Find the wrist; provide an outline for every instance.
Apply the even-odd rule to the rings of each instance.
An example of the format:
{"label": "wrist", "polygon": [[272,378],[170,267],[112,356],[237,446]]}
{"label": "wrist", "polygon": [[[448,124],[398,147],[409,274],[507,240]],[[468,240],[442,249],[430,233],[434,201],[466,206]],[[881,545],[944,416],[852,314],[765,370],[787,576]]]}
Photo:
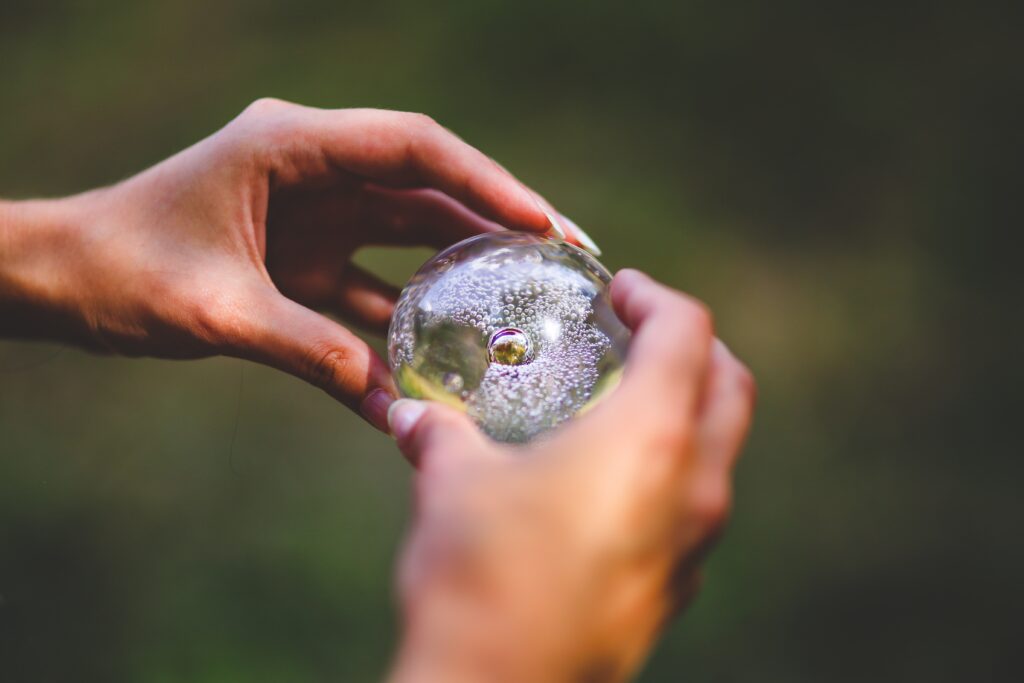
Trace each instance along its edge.
{"label": "wrist", "polygon": [[551,675],[550,666],[543,664],[540,649],[516,637],[504,622],[507,616],[496,609],[486,610],[453,598],[444,602],[431,600],[429,604],[420,604],[407,619],[401,644],[389,683],[514,683],[521,681],[543,683],[565,680]]}
{"label": "wrist", "polygon": [[70,261],[75,253],[81,226],[78,198],[46,200],[0,201],[0,336],[68,340],[81,334],[83,326],[78,313],[74,264]]}
{"label": "wrist", "polygon": [[551,615],[548,607],[537,604],[533,610],[527,600],[483,599],[479,596],[447,593],[443,595],[419,596],[414,607],[407,610],[403,638],[389,683],[520,683],[573,683],[587,681],[614,683],[624,680],[628,672],[612,658],[606,658],[582,629],[574,630],[564,615]]}
{"label": "wrist", "polygon": [[436,681],[504,683],[573,683],[577,682],[618,683],[625,681],[641,666],[671,608],[663,591],[651,587],[663,585],[645,574],[621,577],[602,589],[583,588],[587,580],[554,582],[568,587],[557,591],[542,580],[492,584],[486,589],[483,584],[454,579],[418,585],[404,602],[404,633],[390,683],[432,683]]}

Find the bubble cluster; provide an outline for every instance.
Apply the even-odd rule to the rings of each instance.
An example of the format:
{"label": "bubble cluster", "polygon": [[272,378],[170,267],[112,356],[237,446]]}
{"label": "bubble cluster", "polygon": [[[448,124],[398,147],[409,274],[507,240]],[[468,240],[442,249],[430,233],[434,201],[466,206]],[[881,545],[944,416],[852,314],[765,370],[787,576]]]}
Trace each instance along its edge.
{"label": "bubble cluster", "polygon": [[398,302],[389,335],[389,358],[397,383],[405,395],[443,401],[466,411],[492,438],[508,442],[525,442],[585,409],[618,376],[629,335],[610,309],[606,289],[611,276],[595,259],[575,247],[544,237],[507,232],[479,236],[455,245],[425,264],[409,283]]}

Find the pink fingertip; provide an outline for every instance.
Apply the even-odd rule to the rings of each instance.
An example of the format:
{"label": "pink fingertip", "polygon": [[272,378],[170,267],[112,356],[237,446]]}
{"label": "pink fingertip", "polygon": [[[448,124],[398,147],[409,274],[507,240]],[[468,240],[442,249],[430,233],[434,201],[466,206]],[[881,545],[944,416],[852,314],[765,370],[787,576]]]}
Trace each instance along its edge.
{"label": "pink fingertip", "polygon": [[360,407],[360,412],[367,421],[376,428],[384,433],[388,433],[388,422],[387,417],[389,408],[395,400],[393,396],[386,390],[378,388],[369,393],[362,401]]}
{"label": "pink fingertip", "polygon": [[412,399],[399,399],[390,405],[387,411],[387,423],[394,438],[399,441],[404,440],[413,430],[425,412],[427,407],[425,402]]}

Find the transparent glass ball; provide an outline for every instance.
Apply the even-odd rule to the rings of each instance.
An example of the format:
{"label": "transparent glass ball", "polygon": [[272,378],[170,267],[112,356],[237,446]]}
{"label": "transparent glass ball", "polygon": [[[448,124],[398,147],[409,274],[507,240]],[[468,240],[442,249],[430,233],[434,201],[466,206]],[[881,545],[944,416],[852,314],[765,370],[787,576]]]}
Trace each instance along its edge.
{"label": "transparent glass ball", "polygon": [[589,408],[619,380],[630,334],[615,315],[608,299],[609,272],[589,254],[558,239],[515,232],[480,234],[438,253],[413,276],[399,298],[388,335],[389,361],[399,390],[408,397],[441,401],[467,412],[489,437],[505,442],[526,442]]}

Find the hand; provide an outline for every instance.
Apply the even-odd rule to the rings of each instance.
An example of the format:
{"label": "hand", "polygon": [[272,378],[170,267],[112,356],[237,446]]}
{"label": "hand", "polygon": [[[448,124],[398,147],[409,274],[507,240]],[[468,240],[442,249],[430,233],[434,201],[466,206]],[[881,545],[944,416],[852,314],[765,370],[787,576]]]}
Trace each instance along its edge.
{"label": "hand", "polygon": [[285,370],[323,388],[382,428],[392,385],[386,365],[363,341],[344,327],[313,311],[326,311],[373,330],[386,330],[397,291],[351,263],[351,254],[364,245],[423,245],[442,247],[474,234],[507,228],[544,233],[553,227],[549,206],[499,166],[424,115],[374,110],[317,110],[273,100],[259,100],[219,132],[145,172],[115,186],[63,200],[0,205],[0,331],[69,340],[99,351],[178,358],[226,354],[250,359]]}
{"label": "hand", "polygon": [[400,448],[417,466],[415,522],[399,567],[399,585],[407,633],[394,673],[394,681],[607,682],[625,680],[640,664],[666,620],[689,601],[696,589],[700,564],[722,526],[729,506],[731,472],[750,422],[754,395],[751,375],[713,335],[709,315],[702,306],[635,271],[623,271],[612,282],[612,299],[618,315],[635,331],[623,380],[617,389],[591,411],[535,446],[512,448],[489,442],[465,416],[443,406],[403,400],[394,404],[389,417]]}

